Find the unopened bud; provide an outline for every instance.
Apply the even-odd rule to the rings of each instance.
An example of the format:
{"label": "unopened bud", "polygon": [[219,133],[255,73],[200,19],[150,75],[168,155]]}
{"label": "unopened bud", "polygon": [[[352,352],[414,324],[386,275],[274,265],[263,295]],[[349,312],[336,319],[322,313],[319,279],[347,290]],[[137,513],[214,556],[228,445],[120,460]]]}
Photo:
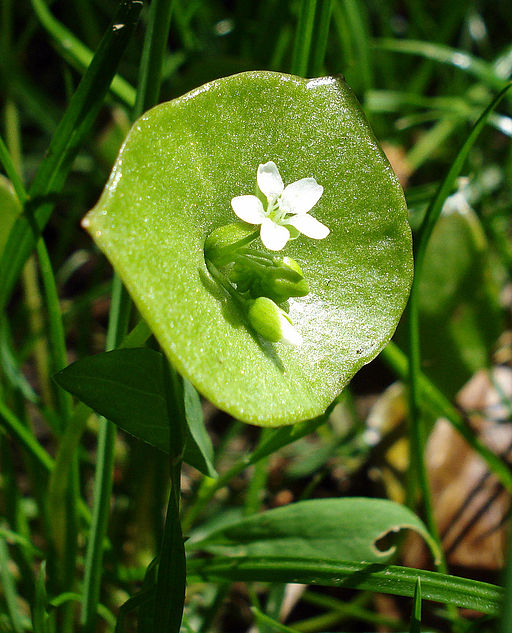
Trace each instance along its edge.
{"label": "unopened bud", "polygon": [[299,297],[306,296],[309,292],[309,286],[298,263],[289,257],[275,257],[261,260],[242,255],[236,259],[235,265],[229,276],[237,285],[237,289],[241,292],[247,292],[254,298],[265,296],[277,303],[284,303],[291,297]]}
{"label": "unopened bud", "polygon": [[294,327],[287,313],[268,297],[260,297],[251,303],[248,313],[249,321],[255,331],[265,339],[271,342],[283,342],[297,346],[302,344],[303,340],[301,336]]}
{"label": "unopened bud", "polygon": [[254,228],[242,223],[237,222],[222,226],[214,230],[207,238],[204,245],[205,257],[218,266],[221,266],[232,261],[238,249],[248,244],[257,237],[257,233]]}

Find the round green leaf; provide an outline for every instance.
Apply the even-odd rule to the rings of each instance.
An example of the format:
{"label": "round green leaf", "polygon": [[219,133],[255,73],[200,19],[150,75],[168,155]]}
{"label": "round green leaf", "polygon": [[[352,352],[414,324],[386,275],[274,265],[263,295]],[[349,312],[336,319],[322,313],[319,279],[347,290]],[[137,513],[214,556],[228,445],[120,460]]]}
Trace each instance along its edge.
{"label": "round green leaf", "polygon": [[[182,97],[151,109],[135,123],[122,149],[100,201],[86,218],[85,225],[117,270],[162,347],[178,370],[215,404],[245,422],[268,426],[287,424],[317,416],[336,397],[357,370],[376,356],[392,335],[407,299],[412,273],[411,239],[402,191],[352,92],[340,78],[305,79],[271,72],[250,72],[214,81]],[[265,342],[249,326],[245,314],[211,276],[204,261],[204,241],[213,230],[237,220],[229,203],[234,196],[255,193],[257,165],[273,160],[287,184],[313,176],[325,189],[311,214],[331,229],[330,235],[319,242],[302,236],[288,244],[283,253],[297,260],[311,286],[308,296],[290,301],[290,317],[305,341],[299,348]]]}

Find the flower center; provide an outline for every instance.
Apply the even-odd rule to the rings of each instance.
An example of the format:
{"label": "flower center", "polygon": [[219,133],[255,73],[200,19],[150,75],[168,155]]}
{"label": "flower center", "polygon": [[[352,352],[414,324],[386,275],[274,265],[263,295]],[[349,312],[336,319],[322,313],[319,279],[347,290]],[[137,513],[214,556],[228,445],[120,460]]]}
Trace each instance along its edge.
{"label": "flower center", "polygon": [[270,219],[277,224],[279,224],[287,214],[286,210],[282,208],[279,196],[271,198],[268,202],[267,209],[265,215]]}

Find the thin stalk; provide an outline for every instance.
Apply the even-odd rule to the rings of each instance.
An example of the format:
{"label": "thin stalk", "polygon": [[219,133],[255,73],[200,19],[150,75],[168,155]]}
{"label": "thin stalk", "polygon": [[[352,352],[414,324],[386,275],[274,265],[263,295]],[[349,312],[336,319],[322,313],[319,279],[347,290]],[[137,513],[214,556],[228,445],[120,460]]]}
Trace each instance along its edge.
{"label": "thin stalk", "polygon": [[148,25],[140,64],[138,88],[133,114],[134,119],[139,117],[144,111],[157,104],[159,100],[162,70],[169,34],[171,16],[174,5],[174,0],[153,0],[149,8]]}
{"label": "thin stalk", "polygon": [[9,409],[5,403],[0,400],[0,419],[8,429],[46,471],[51,471],[54,466],[54,460],[38,442],[31,430],[27,428],[23,422]]}
{"label": "thin stalk", "polygon": [[318,6],[316,22],[314,32],[314,36],[310,64],[310,72],[313,77],[320,76],[324,71],[324,61],[327,45],[329,33],[332,10],[332,0],[318,0]]}
{"label": "thin stalk", "polygon": [[[264,494],[268,473],[268,457],[257,462],[254,467],[254,473],[250,480],[249,487],[246,495],[244,513],[246,515],[256,514],[259,510],[262,502],[262,495]],[[270,429],[262,429],[258,446],[262,444],[268,436]]]}
{"label": "thin stalk", "polygon": [[310,60],[311,46],[314,29],[317,0],[300,0],[299,17],[295,37],[291,66],[291,72],[296,75],[305,77],[308,73]]}
{"label": "thin stalk", "polygon": [[[82,72],[88,68],[93,58],[93,52],[86,46],[70,31],[52,15],[45,3],[44,0],[30,0],[35,14],[43,27],[49,34],[62,56],[66,59],[78,70]],[[135,99],[135,90],[127,81],[118,74],[116,74],[113,79],[110,88],[111,93],[129,107],[133,106]]]}
{"label": "thin stalk", "polygon": [[[78,415],[73,415],[72,395],[57,386],[56,391],[57,408],[60,420],[60,433],[64,432],[64,437],[59,447],[59,454],[50,479],[48,501],[50,510],[52,535],[57,555],[57,570],[60,590],[72,590],[75,581],[76,563],[78,547],[78,513],[80,502],[78,443],[89,414],[88,409],[77,408]],[[40,238],[36,247],[39,260],[48,319],[50,350],[52,372],[61,371],[67,364],[66,340],[57,288],[52,266],[44,241]],[[74,609],[72,603],[66,603],[63,610],[62,621],[62,631],[73,631]],[[77,439],[76,443],[67,441],[69,436]]]}
{"label": "thin stalk", "polygon": [[33,347],[33,356],[37,373],[38,383],[42,401],[47,407],[52,408],[53,402],[52,389],[50,383],[49,360],[49,354],[47,341],[44,335],[45,331],[45,321],[43,315],[43,303],[38,281],[38,271],[35,257],[31,256],[27,261],[23,269],[21,278],[22,284],[28,316],[29,330],[34,340]]}
{"label": "thin stalk", "polygon": [[[52,391],[50,383],[48,358],[49,354],[47,342],[44,336],[45,324],[42,312],[42,300],[38,282],[37,266],[35,260],[32,256],[26,263],[22,275],[22,282],[28,314],[29,327],[34,339],[33,352],[42,399],[47,406],[52,407]],[[5,107],[5,126],[8,156],[5,161],[9,176],[14,179],[13,185],[21,204],[26,200],[27,196],[23,184],[22,154],[18,112],[14,103],[8,98]]]}
{"label": "thin stalk", "polygon": [[9,554],[6,542],[0,537],[0,579],[2,584],[3,592],[7,610],[7,614],[13,633],[24,633],[25,629],[19,600],[16,589],[16,584],[9,563]]}
{"label": "thin stalk", "polygon": [[163,631],[170,633],[179,633],[181,625],[185,597],[186,567],[184,544],[180,520],[180,501],[181,491],[180,487],[181,471],[186,433],[186,418],[183,395],[183,383],[181,378],[166,361],[165,373],[167,410],[170,428],[170,462],[171,484],[162,541],[160,548],[154,607],[154,622]]}
{"label": "thin stalk", "polygon": [[13,160],[2,138],[0,136],[0,163],[4,168],[8,178],[13,186],[15,192],[21,204],[25,202],[28,197],[20,177],[19,176]]}
{"label": "thin stalk", "polygon": [[[94,483],[93,508],[89,538],[86,556],[82,600],[81,622],[83,627],[83,633],[93,633],[96,627],[97,609],[99,601],[103,559],[103,546],[107,528],[112,487],[114,457],[115,425],[104,418],[99,419],[97,462]],[[118,276],[114,276],[112,292],[112,299],[106,345],[107,351],[115,348],[121,341],[126,332],[130,308],[129,300]]]}

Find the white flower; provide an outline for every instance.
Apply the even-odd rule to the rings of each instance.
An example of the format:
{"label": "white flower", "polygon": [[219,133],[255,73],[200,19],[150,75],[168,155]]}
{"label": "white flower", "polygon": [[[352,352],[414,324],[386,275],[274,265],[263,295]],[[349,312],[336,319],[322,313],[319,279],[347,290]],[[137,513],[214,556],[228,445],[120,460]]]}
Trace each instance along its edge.
{"label": "white flower", "polygon": [[291,237],[289,227],[293,228],[307,236],[314,239],[323,239],[330,233],[328,228],[308,213],[318,201],[323,193],[323,187],[313,178],[304,178],[284,187],[283,181],[275,163],[270,161],[259,165],[257,173],[257,183],[260,190],[267,199],[267,206],[266,210],[258,197],[254,195],[244,195],[234,197],[231,202],[233,210],[238,217],[249,224],[261,225],[260,236],[264,246],[270,250],[277,251],[282,249]]}

